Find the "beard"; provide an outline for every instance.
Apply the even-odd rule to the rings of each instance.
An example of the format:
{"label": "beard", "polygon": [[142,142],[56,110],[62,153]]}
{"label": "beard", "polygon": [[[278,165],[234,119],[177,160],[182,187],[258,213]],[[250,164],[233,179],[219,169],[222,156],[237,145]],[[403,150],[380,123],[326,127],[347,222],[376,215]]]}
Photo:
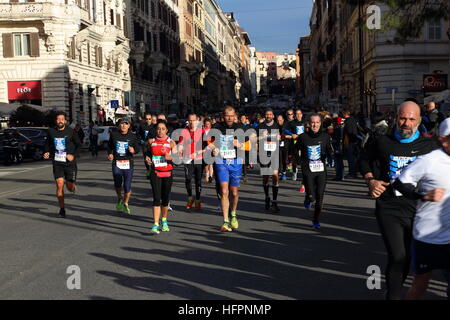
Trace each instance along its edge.
{"label": "beard", "polygon": [[65,124],[65,123],[58,122],[57,125],[56,123],[57,128],[62,129],[60,128],[64,128]]}
{"label": "beard", "polygon": [[400,126],[402,127],[397,126],[397,129],[400,135],[403,139],[407,139],[414,135],[416,132],[418,128],[416,127],[417,128],[406,126]]}

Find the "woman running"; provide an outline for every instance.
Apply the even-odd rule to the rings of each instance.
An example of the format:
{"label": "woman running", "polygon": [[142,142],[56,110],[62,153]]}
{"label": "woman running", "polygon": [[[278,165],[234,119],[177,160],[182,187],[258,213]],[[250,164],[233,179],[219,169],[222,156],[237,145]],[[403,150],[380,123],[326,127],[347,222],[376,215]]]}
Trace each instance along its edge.
{"label": "woman running", "polygon": [[[150,179],[153,195],[153,212],[154,224],[151,231],[152,233],[159,234],[161,230],[165,232],[170,230],[168,225],[167,218],[169,207],[169,202],[173,178],[172,174],[173,168],[171,151],[176,152],[176,143],[167,136],[168,130],[167,122],[163,120],[158,120],[156,127],[156,138],[148,140],[149,146],[146,156],[146,162],[151,166]],[[160,228],[160,218],[162,214],[162,228]]]}

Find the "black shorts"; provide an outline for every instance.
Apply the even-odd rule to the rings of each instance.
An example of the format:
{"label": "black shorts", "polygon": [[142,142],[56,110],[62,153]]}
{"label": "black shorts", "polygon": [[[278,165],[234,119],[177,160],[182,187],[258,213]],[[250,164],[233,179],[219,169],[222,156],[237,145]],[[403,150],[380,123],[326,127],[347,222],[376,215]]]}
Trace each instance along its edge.
{"label": "black shorts", "polygon": [[435,269],[450,269],[450,244],[433,244],[422,242],[417,240],[413,240],[412,251],[412,258],[413,266],[415,273],[419,275],[423,274],[428,273]]}
{"label": "black shorts", "polygon": [[76,181],[77,173],[77,165],[73,163],[71,164],[53,164],[53,169],[54,179],[63,178],[67,181],[71,182],[75,182]]}

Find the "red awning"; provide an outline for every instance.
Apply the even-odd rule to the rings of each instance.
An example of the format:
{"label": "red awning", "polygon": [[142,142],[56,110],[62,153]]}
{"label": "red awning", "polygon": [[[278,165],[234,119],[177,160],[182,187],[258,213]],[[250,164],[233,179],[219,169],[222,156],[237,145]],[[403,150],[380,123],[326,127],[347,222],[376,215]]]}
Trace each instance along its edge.
{"label": "red awning", "polygon": [[41,81],[8,81],[8,100],[41,100]]}

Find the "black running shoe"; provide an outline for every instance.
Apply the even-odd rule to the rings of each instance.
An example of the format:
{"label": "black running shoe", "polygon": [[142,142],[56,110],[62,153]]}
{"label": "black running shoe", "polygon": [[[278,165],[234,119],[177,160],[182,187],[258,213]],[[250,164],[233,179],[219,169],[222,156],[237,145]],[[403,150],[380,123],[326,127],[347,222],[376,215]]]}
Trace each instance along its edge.
{"label": "black running shoe", "polygon": [[270,198],[266,198],[265,201],[265,208],[266,210],[270,210],[271,205],[271,201]]}
{"label": "black running shoe", "polygon": [[63,208],[61,208],[59,212],[59,217],[64,218],[66,217],[65,209]]}
{"label": "black running shoe", "polygon": [[276,202],[272,202],[271,210],[276,213],[280,212],[280,210]]}

